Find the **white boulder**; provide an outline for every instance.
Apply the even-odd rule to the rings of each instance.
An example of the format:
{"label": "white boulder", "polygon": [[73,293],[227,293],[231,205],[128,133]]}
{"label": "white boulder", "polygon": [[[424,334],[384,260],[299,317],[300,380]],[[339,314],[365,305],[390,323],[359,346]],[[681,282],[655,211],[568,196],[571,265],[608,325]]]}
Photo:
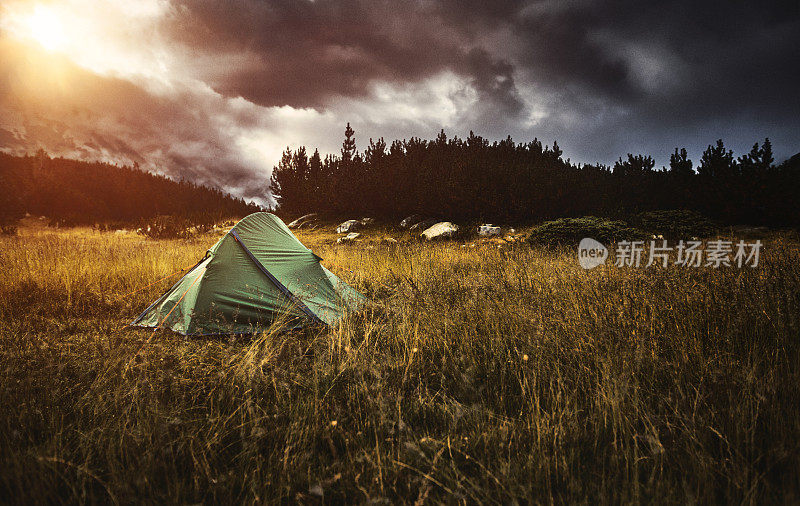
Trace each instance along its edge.
{"label": "white boulder", "polygon": [[349,233],[345,236],[338,239],[337,238],[337,243],[340,243],[339,244],[352,242],[361,235],[358,233],[352,232],[354,233]]}
{"label": "white boulder", "polygon": [[501,231],[500,227],[497,227],[490,224],[485,224],[478,226],[477,230],[479,235],[487,237],[494,236],[499,236]]}
{"label": "white boulder", "polygon": [[423,237],[427,240],[450,238],[454,236],[458,230],[458,226],[450,222],[439,222],[424,230],[420,236]]}
{"label": "white boulder", "polygon": [[416,223],[409,227],[409,231],[421,230],[423,231],[439,222],[435,219],[425,219],[427,220],[420,221]]}
{"label": "white boulder", "polygon": [[339,225],[336,229],[336,233],[347,233],[352,232],[362,226],[361,222],[358,220],[347,220]]}
{"label": "white boulder", "polygon": [[416,214],[407,217],[400,222],[400,227],[403,228],[407,228],[417,223],[421,220],[420,216]]}
{"label": "white boulder", "polygon": [[309,213],[293,221],[286,226],[289,228],[300,228],[304,224],[311,221],[316,221],[318,213]]}

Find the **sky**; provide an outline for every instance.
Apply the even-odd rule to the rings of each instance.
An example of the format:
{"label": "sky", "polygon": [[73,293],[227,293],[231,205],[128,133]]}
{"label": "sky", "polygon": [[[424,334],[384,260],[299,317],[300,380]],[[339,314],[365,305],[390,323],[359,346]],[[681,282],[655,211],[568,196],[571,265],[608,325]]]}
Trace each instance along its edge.
{"label": "sky", "polygon": [[440,130],[463,137],[471,131],[490,139],[556,141],[572,162],[609,164],[630,152],[651,154],[662,167],[675,147],[686,147],[696,164],[703,149],[720,138],[739,155],[769,136],[778,162],[800,151],[800,2],[704,1],[700,0],[622,1],[548,0],[529,1],[235,0],[4,0],[0,5],[0,150],[18,155],[44,148],[50,155],[132,164],[164,174],[224,188],[238,196],[268,203],[268,176],[285,148],[304,145],[325,154],[339,152],[346,122],[352,123],[360,150],[373,138],[433,138]]}

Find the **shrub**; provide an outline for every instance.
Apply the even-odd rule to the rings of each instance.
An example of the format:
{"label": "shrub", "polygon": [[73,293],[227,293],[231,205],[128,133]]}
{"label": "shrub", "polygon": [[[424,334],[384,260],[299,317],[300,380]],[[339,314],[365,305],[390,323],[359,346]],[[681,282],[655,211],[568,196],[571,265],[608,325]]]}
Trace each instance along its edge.
{"label": "shrub", "polygon": [[578,218],[563,218],[542,223],[533,229],[528,239],[529,243],[551,246],[573,246],[578,244],[582,238],[589,237],[604,243],[609,243],[622,240],[644,240],[650,237],[644,230],[632,227],[624,221],[612,220],[590,216]]}
{"label": "shrub", "polygon": [[174,216],[158,216],[149,220],[145,221],[139,229],[138,232],[150,238],[156,239],[186,238],[190,236],[189,228],[190,224],[185,218]]}
{"label": "shrub", "polygon": [[637,216],[634,223],[640,228],[656,235],[661,235],[669,239],[685,239],[693,237],[707,237],[713,234],[716,226],[704,216],[694,211],[686,210],[661,210],[642,213]]}
{"label": "shrub", "polygon": [[[200,214],[187,217],[170,215],[158,216],[141,222],[138,231],[141,234],[154,239],[187,238],[197,235],[207,233],[214,230],[215,224],[223,218],[211,214]],[[225,223],[236,224],[229,220]]]}
{"label": "shrub", "polygon": [[109,222],[95,223],[92,229],[104,232],[122,230],[130,228],[131,224],[120,221],[111,221]]}
{"label": "shrub", "polygon": [[12,235],[16,235],[17,233],[18,228],[16,224],[0,224],[0,235],[5,235],[9,236]]}

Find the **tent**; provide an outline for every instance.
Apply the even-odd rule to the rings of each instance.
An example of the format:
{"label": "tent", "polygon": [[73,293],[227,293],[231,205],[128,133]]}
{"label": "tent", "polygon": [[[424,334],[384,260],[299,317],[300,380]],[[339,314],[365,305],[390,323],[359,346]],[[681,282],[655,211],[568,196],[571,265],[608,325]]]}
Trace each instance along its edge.
{"label": "tent", "polygon": [[316,323],[332,325],[338,322],[347,310],[355,309],[363,303],[363,297],[319,263],[322,259],[301,243],[278,217],[266,212],[258,212],[245,217],[220,239],[190,271],[132,322],[132,325],[155,328],[169,328],[183,335],[251,334],[268,326],[280,315],[286,315],[297,327]]}

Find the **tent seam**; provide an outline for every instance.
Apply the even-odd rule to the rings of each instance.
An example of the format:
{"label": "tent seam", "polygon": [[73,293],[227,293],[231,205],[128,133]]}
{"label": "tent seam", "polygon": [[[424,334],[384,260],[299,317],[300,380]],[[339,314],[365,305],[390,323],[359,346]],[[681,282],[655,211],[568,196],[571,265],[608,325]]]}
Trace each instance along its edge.
{"label": "tent seam", "polygon": [[255,264],[260,271],[286,296],[292,301],[296,303],[302,311],[314,321],[320,323],[324,323],[310,308],[275,277],[252,253],[243,242],[234,229],[229,232],[243,249],[248,256]]}

